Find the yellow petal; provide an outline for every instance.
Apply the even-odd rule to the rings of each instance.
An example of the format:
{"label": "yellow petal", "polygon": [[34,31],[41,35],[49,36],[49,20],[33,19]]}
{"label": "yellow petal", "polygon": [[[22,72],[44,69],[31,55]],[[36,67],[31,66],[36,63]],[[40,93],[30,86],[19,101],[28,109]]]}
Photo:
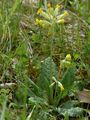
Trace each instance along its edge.
{"label": "yellow petal", "polygon": [[66,10],[64,13],[64,17],[68,16],[69,14]]}
{"label": "yellow petal", "polygon": [[62,7],[61,6],[57,4],[55,7],[58,8]]}
{"label": "yellow petal", "polygon": [[47,4],[48,8],[51,8],[51,4],[49,3]]}
{"label": "yellow petal", "polygon": [[36,25],[39,25],[40,21],[37,17],[36,21]]}
{"label": "yellow petal", "polygon": [[65,58],[66,61],[71,61],[71,55],[69,54],[67,54]]}
{"label": "yellow petal", "polygon": [[61,19],[56,22],[58,23],[64,23],[66,21],[63,19]]}
{"label": "yellow petal", "polygon": [[64,87],[63,87],[62,83],[58,82],[58,86],[60,87],[61,91],[64,91]]}
{"label": "yellow petal", "polygon": [[41,7],[39,10],[38,8],[37,14],[41,14],[43,10],[42,9]]}

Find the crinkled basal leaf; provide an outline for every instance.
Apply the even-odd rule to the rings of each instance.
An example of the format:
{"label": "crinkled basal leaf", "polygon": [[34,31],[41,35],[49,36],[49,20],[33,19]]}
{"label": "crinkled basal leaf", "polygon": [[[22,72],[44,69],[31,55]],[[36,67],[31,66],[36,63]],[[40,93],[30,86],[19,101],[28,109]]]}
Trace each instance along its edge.
{"label": "crinkled basal leaf", "polygon": [[30,97],[29,99],[29,103],[37,105],[38,104],[48,105],[47,104],[47,102],[45,101],[46,100],[38,97]]}
{"label": "crinkled basal leaf", "polygon": [[43,90],[47,90],[49,87],[51,83],[50,82],[50,81],[52,78],[53,75],[56,79],[57,78],[58,72],[56,68],[56,66],[52,59],[49,57],[48,58],[47,57],[42,65],[40,75],[38,81],[39,88],[40,86]]}
{"label": "crinkled basal leaf", "polygon": [[76,106],[78,103],[79,105],[79,101],[75,100],[70,100],[68,101],[63,103],[61,106],[63,108],[69,109]]}
{"label": "crinkled basal leaf", "polygon": [[47,109],[42,110],[44,109],[40,110],[37,115],[37,117],[34,115],[35,117],[35,119],[34,119],[32,120],[36,120],[36,119],[37,118],[37,120],[52,120],[56,120],[56,118],[52,115],[49,113]]}
{"label": "crinkled basal leaf", "polygon": [[78,95],[80,102],[86,103],[90,103],[90,90],[85,89],[82,91],[78,92]]}
{"label": "crinkled basal leaf", "polygon": [[68,116],[73,117],[78,117],[83,114],[84,111],[83,108],[75,107],[76,108],[73,107],[69,109],[59,108],[57,109],[59,110],[57,110],[59,114],[65,116],[67,112],[67,114]]}

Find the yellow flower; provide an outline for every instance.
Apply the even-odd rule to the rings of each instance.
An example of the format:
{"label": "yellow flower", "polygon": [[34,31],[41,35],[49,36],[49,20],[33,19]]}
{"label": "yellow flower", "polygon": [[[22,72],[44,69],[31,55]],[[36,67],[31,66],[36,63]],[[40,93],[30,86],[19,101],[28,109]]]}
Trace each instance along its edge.
{"label": "yellow flower", "polygon": [[42,20],[39,20],[39,23],[42,24],[43,23]]}
{"label": "yellow flower", "polygon": [[68,16],[69,14],[66,10],[64,13],[64,16]]}
{"label": "yellow flower", "polygon": [[47,4],[48,8],[51,8],[51,4],[49,3]]}
{"label": "yellow flower", "polygon": [[41,14],[43,10],[40,8],[39,10],[38,8],[37,14]]}
{"label": "yellow flower", "polygon": [[44,26],[43,20],[40,20],[39,23],[43,28]]}
{"label": "yellow flower", "polygon": [[62,7],[61,6],[57,4],[55,7],[58,8]]}
{"label": "yellow flower", "polygon": [[39,20],[37,17],[36,21],[36,25],[40,25],[40,26],[44,27],[44,25],[43,20]]}
{"label": "yellow flower", "polygon": [[61,91],[64,91],[65,90],[62,84],[63,83],[58,82],[58,86],[60,87]]}
{"label": "yellow flower", "polygon": [[42,26],[43,27],[47,27],[52,26],[57,23],[57,24],[61,24],[65,23],[65,18],[68,14],[67,10],[66,12],[65,10],[63,14],[59,14],[59,8],[63,7],[62,6],[58,4],[57,4],[55,8],[52,7],[50,3],[48,3],[47,7],[48,5],[48,10],[44,10],[43,12],[42,8],[38,9],[37,14],[41,14],[39,15],[42,16],[43,20],[36,19],[36,24]]}
{"label": "yellow flower", "polygon": [[40,21],[37,17],[36,21],[36,25],[39,25]]}
{"label": "yellow flower", "polygon": [[56,17],[59,13],[59,10],[61,6],[57,4],[55,7],[54,13]]}
{"label": "yellow flower", "polygon": [[66,61],[71,61],[71,55],[69,54],[67,54],[65,58]]}
{"label": "yellow flower", "polygon": [[61,89],[61,91],[64,91],[65,90],[62,84]]}
{"label": "yellow flower", "polygon": [[66,21],[63,19],[61,19],[56,22],[58,23],[62,23],[62,24]]}

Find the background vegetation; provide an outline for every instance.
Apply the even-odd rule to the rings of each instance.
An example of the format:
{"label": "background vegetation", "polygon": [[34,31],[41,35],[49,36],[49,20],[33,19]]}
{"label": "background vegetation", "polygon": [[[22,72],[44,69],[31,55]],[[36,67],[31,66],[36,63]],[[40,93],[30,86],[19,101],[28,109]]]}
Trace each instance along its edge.
{"label": "background vegetation", "polygon": [[[0,0],[0,120],[90,120],[90,0],[38,0]],[[58,15],[64,15],[63,21],[60,16],[61,21],[57,22],[58,18]],[[45,12],[43,16],[40,9]],[[45,14],[49,15],[50,19],[45,16]],[[58,8],[57,12],[55,14],[55,8]],[[51,20],[50,15],[53,16]],[[66,10],[67,14],[64,14]]]}

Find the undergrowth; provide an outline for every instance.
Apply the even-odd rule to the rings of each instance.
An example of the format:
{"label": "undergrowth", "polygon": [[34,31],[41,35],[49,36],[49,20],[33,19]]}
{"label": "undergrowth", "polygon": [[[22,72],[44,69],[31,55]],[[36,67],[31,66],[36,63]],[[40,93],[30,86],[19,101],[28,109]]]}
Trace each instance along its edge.
{"label": "undergrowth", "polygon": [[31,1],[27,0],[1,0],[0,3],[0,120],[90,120],[90,1],[88,0],[52,0],[53,1],[46,0],[42,1],[42,0]]}

